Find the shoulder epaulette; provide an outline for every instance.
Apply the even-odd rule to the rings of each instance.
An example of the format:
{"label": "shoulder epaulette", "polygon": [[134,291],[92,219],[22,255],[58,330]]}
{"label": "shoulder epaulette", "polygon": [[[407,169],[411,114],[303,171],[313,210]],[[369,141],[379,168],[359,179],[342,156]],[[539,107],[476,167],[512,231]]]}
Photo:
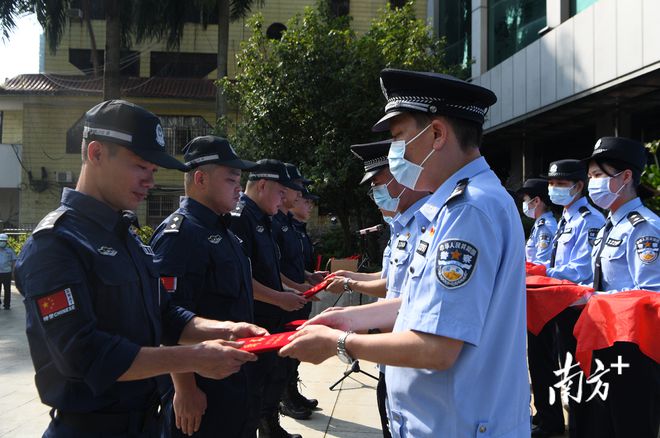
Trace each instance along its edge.
{"label": "shoulder epaulette", "polygon": [[37,226],[33,231],[33,235],[45,230],[53,229],[60,218],[66,213],[67,209],[58,209],[49,213],[41,220]]}
{"label": "shoulder epaulette", "polygon": [[591,211],[585,206],[581,206],[578,210],[582,217],[585,217],[591,214]]}
{"label": "shoulder epaulette", "polygon": [[646,220],[641,214],[636,211],[631,211],[627,216],[627,218],[632,225],[634,227],[641,223],[645,222]]}
{"label": "shoulder epaulette", "polygon": [[469,183],[469,178],[464,178],[459,181],[450,195],[446,200],[445,205],[447,205],[450,203],[463,197],[466,189]]}
{"label": "shoulder epaulette", "polygon": [[165,230],[162,232],[166,234],[169,233],[179,233],[181,225],[185,217],[184,215],[179,213],[174,213],[171,217],[167,224]]}

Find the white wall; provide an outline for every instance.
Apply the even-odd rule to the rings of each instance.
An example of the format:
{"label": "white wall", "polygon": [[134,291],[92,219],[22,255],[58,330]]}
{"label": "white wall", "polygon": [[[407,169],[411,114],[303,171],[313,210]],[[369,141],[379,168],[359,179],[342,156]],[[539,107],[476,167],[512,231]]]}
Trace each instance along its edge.
{"label": "white wall", "polygon": [[473,82],[489,88],[497,94],[498,102],[490,110],[484,128],[490,132],[531,112],[540,111],[615,84],[620,79],[660,68],[660,0],[600,0],[593,5],[545,34],[538,40],[483,74],[473,78]]}

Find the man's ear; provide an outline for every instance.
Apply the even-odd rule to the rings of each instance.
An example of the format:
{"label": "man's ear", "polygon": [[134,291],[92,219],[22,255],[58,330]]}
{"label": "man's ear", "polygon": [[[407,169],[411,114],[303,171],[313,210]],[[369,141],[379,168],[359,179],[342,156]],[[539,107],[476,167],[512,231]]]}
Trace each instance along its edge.
{"label": "man's ear", "polygon": [[196,169],[195,171],[194,169],[193,180],[195,185],[204,186],[206,183],[206,174],[198,169]]}
{"label": "man's ear", "polygon": [[88,162],[94,164],[98,164],[103,156],[107,154],[107,152],[104,147],[103,144],[95,140],[88,143],[87,150],[87,158],[86,156]]}
{"label": "man's ear", "polygon": [[442,149],[447,142],[449,134],[449,127],[448,122],[443,118],[437,117],[432,120],[431,125],[431,130],[434,136],[434,140],[432,146],[434,150],[438,151]]}

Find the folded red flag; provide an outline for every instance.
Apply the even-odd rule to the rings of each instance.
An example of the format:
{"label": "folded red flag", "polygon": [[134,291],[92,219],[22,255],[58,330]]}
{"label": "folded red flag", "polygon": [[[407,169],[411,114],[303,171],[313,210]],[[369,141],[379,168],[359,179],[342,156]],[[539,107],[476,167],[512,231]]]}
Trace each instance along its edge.
{"label": "folded red flag", "polygon": [[300,319],[302,320],[296,320],[289,322],[284,325],[284,328],[287,330],[294,330],[302,325],[309,320],[304,320]]}
{"label": "folded red flag", "polygon": [[578,300],[586,295],[593,293],[593,288],[578,285],[567,280],[561,280],[543,276],[537,276],[531,275],[526,278],[527,290],[527,326],[529,331],[537,336],[546,324],[565,309]]}
{"label": "folded red flag", "polygon": [[244,345],[240,349],[257,354],[274,351],[278,351],[290,342],[288,339],[292,334],[297,333],[294,331],[290,331],[286,332],[280,333],[265,336],[237,339],[237,342],[244,342]]}
{"label": "folded red flag", "polygon": [[330,280],[335,277],[335,274],[329,274],[329,275],[325,277],[325,279],[316,285],[304,292],[303,292],[302,296],[308,299],[313,296],[325,289],[326,289],[329,284],[330,284]]}
{"label": "folded red flag", "polygon": [[616,342],[629,342],[637,344],[642,352],[660,364],[660,342],[656,339],[660,333],[660,293],[642,290],[633,290],[607,295],[595,295],[590,298],[575,326],[573,333],[577,340],[576,357],[587,377],[591,374],[592,351],[610,347]]}
{"label": "folded red flag", "polygon": [[534,275],[545,276],[546,274],[546,268],[544,265],[540,264],[536,264],[529,262],[525,262],[526,266],[526,274],[527,276]]}

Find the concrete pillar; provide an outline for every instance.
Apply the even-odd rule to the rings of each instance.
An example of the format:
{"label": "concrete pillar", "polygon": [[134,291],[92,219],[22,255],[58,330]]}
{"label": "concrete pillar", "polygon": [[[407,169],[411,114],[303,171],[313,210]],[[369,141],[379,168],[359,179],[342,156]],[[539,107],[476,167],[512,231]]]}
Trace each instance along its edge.
{"label": "concrete pillar", "polygon": [[487,53],[488,41],[487,37],[488,33],[488,20],[487,9],[488,0],[472,0],[471,19],[471,53],[473,62],[471,68],[471,77],[477,77],[486,72],[488,68],[488,62]]}

